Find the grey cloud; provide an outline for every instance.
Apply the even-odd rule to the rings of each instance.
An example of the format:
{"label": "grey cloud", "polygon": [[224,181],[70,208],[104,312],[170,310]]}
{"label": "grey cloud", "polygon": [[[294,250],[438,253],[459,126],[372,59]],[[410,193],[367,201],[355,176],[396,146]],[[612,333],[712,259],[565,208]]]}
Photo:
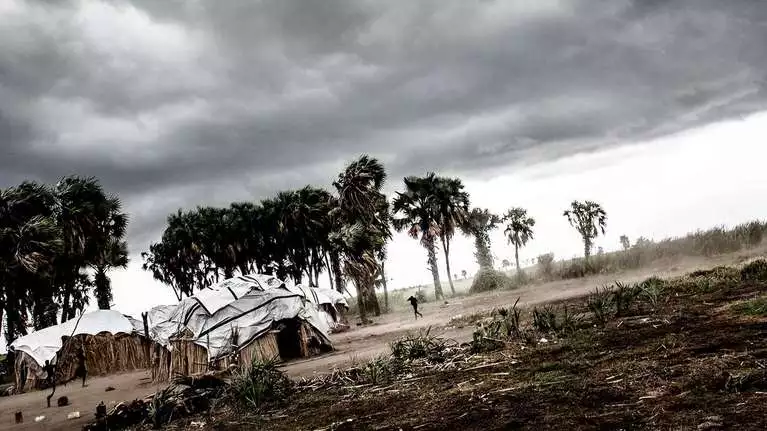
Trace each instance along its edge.
{"label": "grey cloud", "polygon": [[342,162],[366,151],[388,161],[393,184],[404,175],[436,169],[475,177],[516,164],[539,161],[655,137],[711,122],[765,109],[767,5],[747,0],[610,1],[576,0],[521,2],[447,0],[401,3],[368,0],[224,2],[125,0],[83,3],[12,0],[19,29],[0,29],[0,187],[26,177],[50,181],[69,172],[99,176],[108,188],[121,194],[134,215],[130,236],[136,252],[157,237],[167,214],[178,207],[264,197],[277,189],[331,181]]}

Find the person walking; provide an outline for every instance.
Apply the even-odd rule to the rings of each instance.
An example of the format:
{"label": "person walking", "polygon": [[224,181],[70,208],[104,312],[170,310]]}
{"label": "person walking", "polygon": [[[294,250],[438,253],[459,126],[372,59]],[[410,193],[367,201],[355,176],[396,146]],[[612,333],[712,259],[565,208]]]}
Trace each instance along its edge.
{"label": "person walking", "polygon": [[414,312],[414,314],[416,321],[419,316],[423,318],[423,316],[418,310],[418,299],[413,296],[409,296],[408,300],[413,308]]}
{"label": "person walking", "polygon": [[78,363],[75,373],[75,378],[80,377],[82,378],[82,388],[86,387],[87,370],[86,363],[86,358],[84,345],[81,345],[77,355]]}

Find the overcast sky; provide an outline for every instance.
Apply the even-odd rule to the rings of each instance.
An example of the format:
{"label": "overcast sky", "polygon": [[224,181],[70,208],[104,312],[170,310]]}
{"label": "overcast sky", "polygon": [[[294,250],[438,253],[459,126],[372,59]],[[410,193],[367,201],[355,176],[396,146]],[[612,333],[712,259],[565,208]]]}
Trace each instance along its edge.
{"label": "overcast sky", "polygon": [[[131,217],[129,240],[133,261],[129,270],[114,275],[116,307],[132,314],[160,302],[172,301],[173,295],[140,270],[140,252],[159,239],[167,215],[178,208],[264,198],[279,190],[310,184],[328,186],[345,163],[364,152],[383,160],[390,174],[389,191],[399,190],[402,176],[432,171],[463,177],[476,204],[500,211],[512,205],[526,206],[539,221],[536,239],[524,253],[526,260],[550,249],[562,258],[577,254],[582,246],[560,213],[573,198],[602,201],[610,216],[604,248],[616,248],[619,235],[658,237],[767,215],[763,198],[767,176],[758,160],[765,160],[767,47],[767,3],[751,0],[592,0],[276,1],[38,1],[0,0],[0,188],[28,179],[52,182],[66,174],[94,175],[122,198]],[[416,242],[399,236],[391,247],[389,268],[397,286],[429,281],[424,252]],[[456,246],[454,268],[473,271],[471,243],[462,238]],[[512,256],[498,233],[493,250],[501,258]]]}

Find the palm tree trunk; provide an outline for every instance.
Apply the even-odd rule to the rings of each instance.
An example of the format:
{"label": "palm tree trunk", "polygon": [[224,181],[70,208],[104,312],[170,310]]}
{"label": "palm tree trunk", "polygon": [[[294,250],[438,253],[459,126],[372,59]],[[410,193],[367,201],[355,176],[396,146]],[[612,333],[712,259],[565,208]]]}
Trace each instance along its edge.
{"label": "palm tree trunk", "polygon": [[521,270],[519,258],[518,249],[519,248],[517,244],[515,244],[515,258],[516,262],[517,274],[519,275],[521,274]]}
{"label": "palm tree trunk", "polygon": [[441,237],[442,247],[443,245],[443,251],[445,255],[445,262],[449,283],[451,290],[451,294],[455,297],[455,290],[453,281],[451,273],[449,258],[449,242],[443,237]]}
{"label": "palm tree trunk", "polygon": [[588,261],[590,257],[592,245],[591,240],[587,238],[584,238],[584,257],[586,261]]}
{"label": "palm tree trunk", "polygon": [[385,263],[383,260],[381,263],[381,269],[382,283],[384,294],[384,308],[385,312],[389,313],[389,303],[387,283],[387,279],[385,269]]}
{"label": "palm tree trunk", "polygon": [[[339,293],[343,294],[345,290],[342,271],[341,266],[340,258],[337,253],[331,251],[330,258],[332,270],[335,280],[335,288]],[[331,284],[331,288],[333,287]]]}
{"label": "palm tree trunk", "polygon": [[368,307],[368,311],[372,313],[377,317],[381,315],[381,311],[380,307],[373,283],[373,279],[369,279],[367,285],[366,290],[367,294],[366,303]]}
{"label": "palm tree trunk", "polygon": [[98,306],[99,309],[106,310],[110,309],[110,303],[112,299],[111,288],[111,283],[106,274],[106,269],[100,265],[96,270],[94,277],[94,282],[95,286],[94,293],[96,297]]}
{"label": "palm tree trunk", "polygon": [[369,323],[367,316],[366,310],[365,297],[364,286],[358,278],[354,280],[357,293],[357,298],[358,310],[360,317],[361,322],[363,325]]}
{"label": "palm tree trunk", "polygon": [[434,243],[434,238],[426,239],[426,246],[428,254],[428,261],[432,273],[434,286],[435,290],[435,300],[443,299],[444,297],[440,281],[438,270],[436,252],[436,247]]}
{"label": "palm tree trunk", "polygon": [[333,274],[328,253],[326,252],[324,255],[324,259],[328,277],[329,281],[329,288],[332,289],[334,285],[333,280]]}
{"label": "palm tree trunk", "polygon": [[62,308],[61,323],[65,322],[69,319],[70,307],[70,291],[67,285],[65,290],[62,302]]}

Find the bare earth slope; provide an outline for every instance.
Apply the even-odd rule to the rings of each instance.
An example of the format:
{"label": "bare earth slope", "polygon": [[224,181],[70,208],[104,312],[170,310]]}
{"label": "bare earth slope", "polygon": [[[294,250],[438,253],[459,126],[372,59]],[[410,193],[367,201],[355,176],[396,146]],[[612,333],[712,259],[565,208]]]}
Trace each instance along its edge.
{"label": "bare earth slope", "polygon": [[[307,360],[292,362],[282,367],[290,375],[296,377],[328,372],[335,368],[340,368],[355,361],[367,359],[388,352],[388,343],[407,333],[431,327],[432,334],[463,341],[471,337],[472,327],[457,328],[449,325],[451,317],[490,310],[496,307],[510,305],[520,296],[522,306],[577,297],[586,294],[597,286],[616,281],[638,281],[653,275],[664,277],[683,274],[695,269],[739,262],[764,250],[756,250],[710,259],[693,259],[641,270],[575,280],[567,280],[529,286],[522,289],[511,291],[492,292],[448,300],[446,304],[427,303],[421,308],[425,318],[416,321],[407,307],[377,319],[377,324],[333,336],[336,352]],[[57,390],[56,396],[67,395],[72,405],[61,408],[45,408],[45,398],[48,392],[35,392],[9,397],[0,398],[0,430],[48,429],[53,430],[79,429],[88,419],[92,418],[95,406],[102,400],[107,404],[144,397],[158,388],[147,384],[148,372],[138,372],[90,379],[87,389],[74,384]],[[16,411],[24,412],[25,424],[15,426],[13,418]],[[67,420],[65,415],[74,411],[81,411],[81,420]],[[34,423],[34,417],[45,414],[46,418],[42,423]],[[116,391],[104,392],[108,386],[116,387]]]}

